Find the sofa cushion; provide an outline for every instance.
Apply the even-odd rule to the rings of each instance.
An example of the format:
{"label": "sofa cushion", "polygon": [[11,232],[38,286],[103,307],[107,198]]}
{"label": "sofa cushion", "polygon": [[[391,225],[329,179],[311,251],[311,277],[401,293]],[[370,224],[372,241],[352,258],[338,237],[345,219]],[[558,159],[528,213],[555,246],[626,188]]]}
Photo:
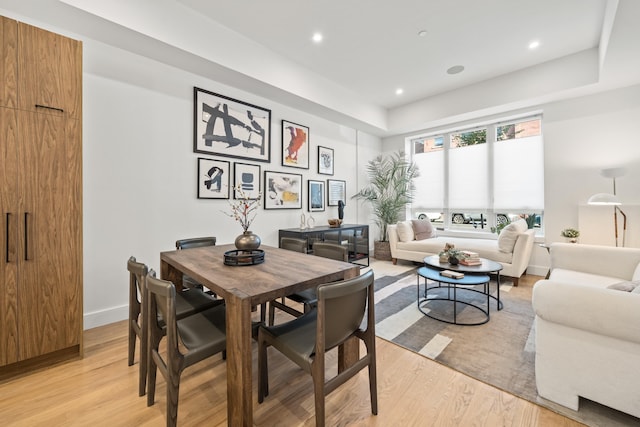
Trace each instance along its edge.
{"label": "sofa cushion", "polygon": [[526,221],[520,219],[511,223],[504,228],[503,228],[498,237],[498,247],[501,252],[512,253],[519,235],[520,234],[526,231],[528,227]]}
{"label": "sofa cushion", "polygon": [[436,236],[435,230],[429,220],[412,220],[412,225],[416,240],[420,240],[432,238]]}
{"label": "sofa cushion", "polygon": [[620,290],[620,291],[631,292],[635,292],[636,289],[640,287],[640,280],[636,281],[625,281],[616,283],[608,286],[609,289]]}
{"label": "sofa cushion", "polygon": [[632,279],[634,281],[640,280],[640,262],[636,267],[636,268],[633,274]]}
{"label": "sofa cushion", "polygon": [[398,239],[402,242],[406,242],[411,241],[415,239],[414,230],[411,221],[403,221],[397,223],[397,229]]}
{"label": "sofa cushion", "polygon": [[439,254],[443,249],[446,243],[454,244],[456,249],[465,250],[469,250],[478,253],[480,257],[492,260],[501,263],[512,263],[513,259],[513,254],[499,251],[495,240],[483,239],[462,238],[438,236],[430,239],[417,240],[406,242],[398,242],[396,246],[398,250],[416,252],[424,254],[424,257]]}
{"label": "sofa cushion", "polygon": [[588,273],[572,270],[558,268],[554,268],[550,275],[550,280],[566,283],[576,283],[585,286],[604,288],[620,282],[624,280],[624,278],[599,275]]}

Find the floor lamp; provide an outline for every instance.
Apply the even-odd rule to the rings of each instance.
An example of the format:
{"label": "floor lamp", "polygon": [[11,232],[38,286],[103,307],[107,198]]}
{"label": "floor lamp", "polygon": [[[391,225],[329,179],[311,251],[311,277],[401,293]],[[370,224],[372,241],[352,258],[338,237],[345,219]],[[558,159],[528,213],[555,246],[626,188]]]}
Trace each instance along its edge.
{"label": "floor lamp", "polygon": [[587,203],[590,205],[608,205],[614,207],[614,224],[615,242],[616,248],[618,245],[618,212],[622,215],[623,219],[622,246],[623,248],[625,245],[627,222],[626,214],[620,209],[621,202],[616,193],[616,178],[623,176],[627,170],[623,168],[602,169],[601,174],[605,177],[613,179],[613,194],[607,193],[599,193],[590,197]]}

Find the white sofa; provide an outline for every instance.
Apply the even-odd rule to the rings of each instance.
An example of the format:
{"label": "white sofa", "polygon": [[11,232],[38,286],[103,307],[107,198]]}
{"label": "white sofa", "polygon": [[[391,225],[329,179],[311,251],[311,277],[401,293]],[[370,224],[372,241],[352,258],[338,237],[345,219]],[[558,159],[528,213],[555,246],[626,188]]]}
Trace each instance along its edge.
{"label": "white sofa", "polygon": [[[492,260],[501,264],[504,268],[500,273],[502,277],[511,277],[516,287],[519,277],[526,271],[531,257],[535,234],[535,230],[527,230],[526,226],[514,235],[515,244],[512,245],[512,250],[508,252],[500,250],[497,239],[451,237],[447,236],[438,236],[419,240],[401,239],[398,232],[399,223],[386,227],[391,250],[392,262],[396,263],[398,259],[420,262],[427,256],[438,254],[444,247],[446,243],[454,244],[457,249],[474,251],[478,253],[480,257]],[[412,220],[402,222],[407,223]]]}
{"label": "white sofa", "polygon": [[[536,346],[535,367],[538,394],[542,397],[575,410],[579,409],[580,396],[640,418],[640,285],[631,292],[608,288],[623,281],[640,280],[640,249],[622,248],[566,243],[553,243],[550,248],[551,270],[549,279],[539,281],[534,285],[532,302],[535,313]],[[625,283],[630,290],[637,283]]]}

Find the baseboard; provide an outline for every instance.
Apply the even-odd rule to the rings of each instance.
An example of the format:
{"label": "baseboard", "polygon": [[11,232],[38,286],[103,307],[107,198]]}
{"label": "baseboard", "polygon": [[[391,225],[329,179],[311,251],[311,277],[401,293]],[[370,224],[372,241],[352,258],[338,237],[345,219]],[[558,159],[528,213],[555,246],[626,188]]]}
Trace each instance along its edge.
{"label": "baseboard", "polygon": [[123,306],[114,307],[107,309],[84,314],[83,318],[84,322],[83,328],[86,330],[127,319],[129,314],[128,311],[128,305],[121,305]]}

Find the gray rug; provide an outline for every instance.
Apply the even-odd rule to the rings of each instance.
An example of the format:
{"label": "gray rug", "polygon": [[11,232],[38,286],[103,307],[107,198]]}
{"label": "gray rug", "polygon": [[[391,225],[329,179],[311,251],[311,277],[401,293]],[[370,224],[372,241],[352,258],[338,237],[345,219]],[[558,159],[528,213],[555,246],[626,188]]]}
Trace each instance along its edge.
{"label": "gray rug", "polygon": [[[430,358],[474,378],[591,426],[640,426],[640,419],[584,399],[580,399],[580,411],[574,411],[541,398],[537,395],[534,370],[535,346],[534,315],[531,305],[531,286],[513,287],[511,282],[502,282],[500,295],[504,305],[503,310],[497,311],[495,301],[491,299],[490,322],[476,326],[452,325],[429,318],[418,310],[415,268],[396,276],[381,276],[376,279],[376,334],[382,338]],[[437,317],[452,319],[452,302],[431,301],[422,305],[424,310]],[[471,322],[481,320],[483,315],[478,310],[458,304],[458,321]],[[486,298],[472,292],[458,291],[458,298],[486,306]],[[495,295],[495,282],[491,283],[491,292]],[[429,297],[443,290],[429,291]]]}

